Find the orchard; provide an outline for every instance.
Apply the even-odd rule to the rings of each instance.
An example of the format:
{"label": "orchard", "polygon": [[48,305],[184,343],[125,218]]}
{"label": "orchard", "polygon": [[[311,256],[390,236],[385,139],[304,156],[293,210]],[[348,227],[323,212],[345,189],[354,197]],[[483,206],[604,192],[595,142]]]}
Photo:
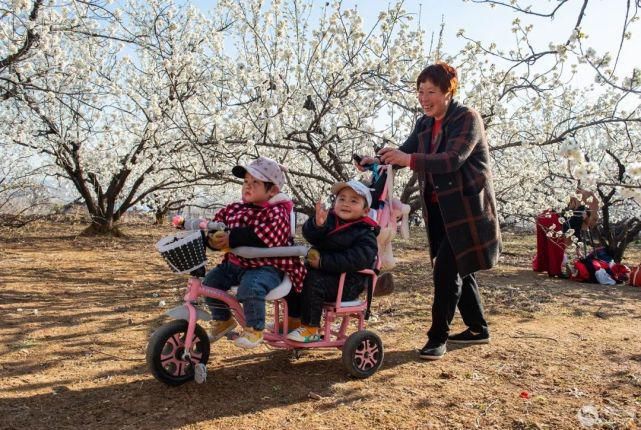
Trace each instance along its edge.
{"label": "orchard", "polygon": [[[602,246],[616,261],[638,266],[638,242],[641,229],[641,65],[638,60],[641,4],[637,1],[610,0],[607,6],[591,0],[523,1],[468,0],[443,2],[444,15],[435,19],[436,2],[395,1],[227,0],[205,2],[170,0],[0,0],[0,231],[7,250],[15,237],[38,241],[34,231],[52,229],[61,241],[72,240],[58,230],[68,222],[74,239],[98,254],[116,247],[139,246],[143,237],[159,232],[176,213],[212,216],[217,209],[239,199],[242,180],[232,174],[232,168],[263,155],[287,167],[285,190],[294,203],[294,212],[313,217],[317,200],[327,198],[334,183],[364,177],[354,166],[353,155],[373,156],[383,148],[403,145],[423,113],[417,97],[417,76],[428,65],[443,61],[457,68],[459,85],[455,99],[479,112],[488,142],[498,221],[502,232],[523,251],[503,247],[506,272],[530,271],[537,217],[549,208],[557,211],[561,224],[572,216],[571,200],[598,212],[580,240],[570,231],[545,230],[548,236],[567,243],[570,259]],[[397,170],[393,193],[410,206],[410,218],[422,222],[418,175],[409,169]],[[425,247],[402,241],[406,282],[415,284],[411,265],[429,265]],[[462,12],[486,17],[487,35],[475,26],[456,28]],[[19,281],[0,267],[15,291],[0,284],[0,298],[16,293]],[[81,225],[68,221],[70,207],[81,208]],[[417,294],[409,285],[402,302],[408,307]],[[476,405],[481,418],[495,403]],[[496,421],[500,428],[536,428]],[[379,314],[398,312],[391,301]],[[640,374],[629,370],[635,383],[637,398]],[[502,311],[507,304],[495,298],[492,306]],[[142,212],[142,224],[127,221]],[[0,259],[9,258],[10,252],[0,248]],[[425,235],[421,228],[411,230],[416,237]],[[133,319],[149,321],[139,311]],[[506,29],[497,38],[494,26]],[[132,261],[147,260],[150,256],[135,256]],[[492,280],[507,288],[497,274]],[[398,420],[383,425],[398,428]],[[518,278],[521,286],[533,279]],[[463,420],[467,429],[474,420]]]}

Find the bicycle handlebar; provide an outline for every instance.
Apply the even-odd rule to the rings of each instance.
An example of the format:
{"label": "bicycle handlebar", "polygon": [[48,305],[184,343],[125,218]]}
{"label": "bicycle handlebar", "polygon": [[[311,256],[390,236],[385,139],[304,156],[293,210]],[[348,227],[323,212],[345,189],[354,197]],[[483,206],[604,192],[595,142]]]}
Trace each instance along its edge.
{"label": "bicycle handlebar", "polygon": [[187,230],[196,230],[217,231],[223,231],[227,228],[225,224],[221,222],[208,221],[205,219],[197,219],[190,219],[184,220],[182,225],[182,229]]}

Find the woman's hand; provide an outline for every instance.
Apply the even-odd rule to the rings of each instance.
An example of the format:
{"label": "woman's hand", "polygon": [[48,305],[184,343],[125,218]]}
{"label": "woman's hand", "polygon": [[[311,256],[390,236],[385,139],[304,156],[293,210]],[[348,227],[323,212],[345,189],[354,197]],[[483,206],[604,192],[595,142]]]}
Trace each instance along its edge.
{"label": "woman's hand", "polygon": [[380,160],[376,157],[365,156],[361,159],[360,163],[354,163],[357,169],[358,170],[362,172],[366,170],[364,166],[366,166],[377,163],[380,164]]}
{"label": "woman's hand", "polygon": [[391,148],[382,148],[378,153],[382,162],[386,164],[390,164],[405,167],[409,166],[411,159],[411,155],[403,152],[397,149]]}
{"label": "woman's hand", "polygon": [[324,225],[327,219],[328,213],[328,211],[324,206],[320,198],[316,203],[315,208],[315,222],[316,226],[320,227]]}
{"label": "woman's hand", "polygon": [[208,241],[210,246],[216,249],[221,250],[229,248],[229,233],[222,231],[218,231],[213,234],[208,235]]}

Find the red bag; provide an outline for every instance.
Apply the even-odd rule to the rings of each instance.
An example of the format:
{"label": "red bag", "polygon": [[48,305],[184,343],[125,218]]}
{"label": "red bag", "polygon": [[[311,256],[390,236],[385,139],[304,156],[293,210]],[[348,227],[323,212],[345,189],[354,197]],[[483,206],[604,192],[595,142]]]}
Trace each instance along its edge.
{"label": "red bag", "polygon": [[614,263],[610,268],[612,275],[613,279],[618,283],[624,283],[629,282],[630,278],[630,269],[625,265],[621,263]]}
{"label": "red bag", "polygon": [[639,265],[631,270],[629,277],[629,285],[637,287],[641,287],[641,265]]}

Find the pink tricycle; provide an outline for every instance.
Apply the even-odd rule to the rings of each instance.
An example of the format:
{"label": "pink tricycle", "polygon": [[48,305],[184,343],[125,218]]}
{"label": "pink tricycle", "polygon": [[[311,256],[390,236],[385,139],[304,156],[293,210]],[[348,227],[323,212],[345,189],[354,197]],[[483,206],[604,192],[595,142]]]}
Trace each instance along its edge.
{"label": "pink tricycle", "polygon": [[[230,307],[233,317],[242,327],[246,326],[242,306],[233,294],[203,285],[201,279],[205,273],[205,235],[203,230],[182,232],[161,239],[156,246],[174,272],[190,274],[184,299],[184,304],[170,310],[166,313],[175,320],[163,325],[152,334],[148,344],[146,356],[149,369],[158,380],[169,385],[179,385],[193,379],[197,382],[204,382],[207,372],[206,366],[210,353],[210,341],[206,332],[197,322],[211,320],[211,315],[197,305],[199,297],[210,297],[224,302]],[[271,347],[295,351],[314,348],[337,348],[342,350],[342,362],[351,375],[358,378],[366,378],[374,374],[383,363],[384,351],[382,342],[378,335],[364,328],[381,265],[379,257],[374,268],[359,272],[371,276],[367,294],[367,300],[341,301],[345,274],[341,277],[336,301],[324,305],[324,315],[321,331],[321,341],[302,343],[287,339],[288,329],[287,325],[288,315],[287,303],[284,299],[291,289],[291,281],[286,274],[280,285],[266,295],[266,300],[273,302],[273,326],[264,332],[264,343]],[[383,189],[378,195],[378,207],[373,215],[381,226],[390,222],[390,215],[387,192],[389,181],[379,181]],[[278,248],[280,256],[304,256],[308,249],[304,245]],[[243,257],[260,256],[256,254],[266,250],[261,248],[241,248],[230,250]],[[391,166],[379,166],[380,175],[392,175]],[[351,319],[357,321],[358,331],[348,334]],[[206,229],[220,228],[209,223]],[[268,248],[272,254],[275,248]]]}

